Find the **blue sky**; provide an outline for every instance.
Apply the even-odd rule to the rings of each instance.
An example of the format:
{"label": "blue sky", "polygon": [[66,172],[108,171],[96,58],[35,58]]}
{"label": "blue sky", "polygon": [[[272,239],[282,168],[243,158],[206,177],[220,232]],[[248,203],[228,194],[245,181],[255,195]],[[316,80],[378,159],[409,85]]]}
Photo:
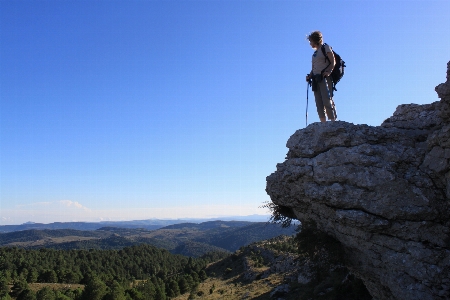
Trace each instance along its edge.
{"label": "blue sky", "polygon": [[[265,192],[265,179],[285,157],[287,139],[298,129],[305,128],[306,90],[305,74],[310,71],[312,50],[304,37],[313,30],[321,30],[326,41],[347,63],[346,75],[338,85],[335,97],[339,120],[360,124],[379,125],[402,103],[430,103],[438,100],[434,87],[445,80],[446,64],[450,59],[450,1],[206,1],[0,1],[0,224],[16,224],[27,222],[125,220],[159,218],[216,217],[231,215],[268,214],[258,206],[269,199]],[[310,90],[309,123],[319,121]]]}

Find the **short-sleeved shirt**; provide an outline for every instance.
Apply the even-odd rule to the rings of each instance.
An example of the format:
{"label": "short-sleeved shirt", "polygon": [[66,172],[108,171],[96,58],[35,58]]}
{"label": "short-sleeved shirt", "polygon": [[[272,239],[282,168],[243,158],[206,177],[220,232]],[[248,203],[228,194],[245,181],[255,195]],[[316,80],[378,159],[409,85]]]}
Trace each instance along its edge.
{"label": "short-sleeved shirt", "polygon": [[[322,70],[326,68],[328,66],[329,62],[330,61],[326,60],[320,47],[314,53],[312,57],[312,71],[314,75],[316,75],[321,74]],[[324,45],[325,49],[325,53],[332,52],[332,48],[328,45]]]}

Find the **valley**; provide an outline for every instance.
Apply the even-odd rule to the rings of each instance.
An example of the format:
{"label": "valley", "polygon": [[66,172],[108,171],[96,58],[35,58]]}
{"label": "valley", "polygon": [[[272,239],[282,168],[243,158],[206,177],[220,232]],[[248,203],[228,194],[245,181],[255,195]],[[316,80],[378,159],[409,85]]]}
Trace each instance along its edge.
{"label": "valley", "polygon": [[[279,299],[345,299],[371,299],[360,279],[353,277],[346,268],[341,265],[339,253],[332,244],[327,244],[318,235],[305,232],[297,232],[297,226],[283,228],[277,224],[255,222],[211,221],[202,223],[185,223],[169,225],[156,230],[137,228],[103,227],[88,231],[69,229],[49,230],[27,230],[0,234],[0,299],[106,300],[111,299],[139,300],[158,299]],[[311,250],[311,240],[321,250]]]}
{"label": "valley", "polygon": [[119,249],[136,245],[145,244],[151,245],[168,250],[173,253],[188,256],[198,257],[208,252],[215,251],[233,252],[241,247],[257,241],[271,238],[282,234],[291,235],[295,233],[295,227],[285,229],[278,225],[260,222],[232,221],[211,221],[202,223],[186,223],[171,225],[154,230],[139,228],[102,227],[94,230],[57,229],[53,230],[49,229],[39,230],[35,229],[4,233],[0,233],[0,246],[15,247],[20,247],[28,249],[48,248],[57,249]]}

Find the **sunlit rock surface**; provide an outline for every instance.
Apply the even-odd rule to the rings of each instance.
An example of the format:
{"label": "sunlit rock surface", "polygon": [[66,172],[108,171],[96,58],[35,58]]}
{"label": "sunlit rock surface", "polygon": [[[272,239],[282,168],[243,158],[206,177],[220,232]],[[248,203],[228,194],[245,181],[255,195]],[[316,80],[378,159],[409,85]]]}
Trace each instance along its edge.
{"label": "sunlit rock surface", "polygon": [[362,279],[374,299],[450,299],[450,70],[449,61],[446,82],[437,86],[436,91],[441,100],[427,105],[405,104],[398,107],[392,116],[377,127],[340,122],[315,123],[294,133],[286,143],[289,150],[285,161],[277,165],[277,171],[267,177],[267,192],[275,204],[289,208],[303,224],[324,232],[341,242],[346,254],[346,264],[350,270]]}

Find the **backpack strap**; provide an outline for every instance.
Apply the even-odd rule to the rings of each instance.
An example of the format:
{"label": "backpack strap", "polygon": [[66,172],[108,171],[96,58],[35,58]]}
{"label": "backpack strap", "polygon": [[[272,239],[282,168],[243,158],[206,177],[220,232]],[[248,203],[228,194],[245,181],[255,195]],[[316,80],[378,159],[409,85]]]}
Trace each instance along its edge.
{"label": "backpack strap", "polygon": [[[327,55],[325,51],[325,45],[328,45],[325,43],[321,46],[321,50],[323,54],[325,57],[325,63],[328,60],[329,63],[321,72],[322,75],[326,69],[331,65],[331,62]],[[332,87],[333,85],[333,90],[336,90],[334,81],[331,77]]]}
{"label": "backpack strap", "polygon": [[321,46],[321,50],[325,58],[325,62],[326,61],[328,60],[330,64],[331,64],[331,63],[325,51],[325,45],[328,45],[325,43]]}
{"label": "backpack strap", "polygon": [[321,72],[322,75],[326,69],[331,65],[331,61],[330,60],[326,54],[325,49],[325,45],[328,45],[325,43],[321,46],[321,50],[323,54],[325,57],[325,63],[328,59],[329,63]]}

